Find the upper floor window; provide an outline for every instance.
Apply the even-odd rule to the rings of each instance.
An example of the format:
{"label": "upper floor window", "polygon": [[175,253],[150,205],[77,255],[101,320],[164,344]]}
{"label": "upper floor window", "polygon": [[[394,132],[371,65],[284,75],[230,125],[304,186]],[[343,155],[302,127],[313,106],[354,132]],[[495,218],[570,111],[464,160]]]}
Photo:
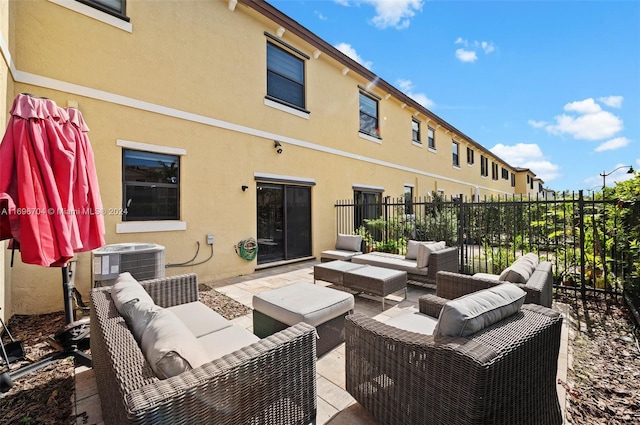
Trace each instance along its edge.
{"label": "upper floor window", "polygon": [[298,57],[271,43],[267,42],[267,96],[275,100],[296,108],[305,109],[305,92],[304,61]]}
{"label": "upper floor window", "polygon": [[414,119],[412,121],[412,141],[416,143],[421,143],[420,132],[420,122]]}
{"label": "upper floor window", "polygon": [[471,165],[474,164],[474,150],[468,147],[467,148],[467,164]]}
{"label": "upper floor window", "polygon": [[429,127],[428,130],[428,147],[432,149],[434,149],[436,148],[435,141],[435,130]]}
{"label": "upper floor window", "polygon": [[129,19],[126,15],[126,0],[76,0],[81,3],[85,4],[101,11],[125,20],[126,20],[128,23]]}
{"label": "upper floor window", "polygon": [[511,186],[514,187],[516,186],[516,182],[515,175],[514,173],[511,173]]}
{"label": "upper floor window", "polygon": [[492,161],[492,179],[494,180],[498,180],[498,164]]}
{"label": "upper floor window", "polygon": [[405,210],[405,214],[409,214],[407,215],[413,214],[413,187],[411,186],[404,186],[404,194]]}
{"label": "upper floor window", "polygon": [[509,179],[509,173],[507,169],[503,167],[502,167],[501,171],[502,175],[502,179],[507,180]]}
{"label": "upper floor window", "polygon": [[359,99],[359,112],[360,118],[359,131],[368,135],[380,138],[378,120],[378,100],[361,92],[360,91]]}
{"label": "upper floor window", "polygon": [[453,166],[459,167],[459,143],[455,142],[452,142],[452,158]]}
{"label": "upper floor window", "polygon": [[488,176],[488,158],[483,155],[481,155],[481,176],[485,177]]}
{"label": "upper floor window", "polygon": [[123,221],[144,220],[179,220],[180,161],[178,155],[165,154],[127,149],[123,149],[123,208],[126,212],[123,216]]}

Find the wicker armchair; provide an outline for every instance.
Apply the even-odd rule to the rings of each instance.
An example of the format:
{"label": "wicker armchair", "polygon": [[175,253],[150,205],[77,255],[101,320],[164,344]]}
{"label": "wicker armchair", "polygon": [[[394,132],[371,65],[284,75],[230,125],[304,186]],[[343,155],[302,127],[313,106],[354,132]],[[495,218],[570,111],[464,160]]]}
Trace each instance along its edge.
{"label": "wicker armchair", "polygon": [[[498,280],[498,275],[493,276],[485,274],[478,274],[473,276],[445,271],[441,271],[436,274],[436,295],[446,299],[453,299],[458,298],[464,295],[504,283]],[[552,263],[547,261],[542,261],[537,267],[529,279],[524,283],[513,283],[528,293],[526,294],[525,303],[534,303],[551,308],[553,300],[553,282]]]}
{"label": "wicker armchair", "polygon": [[[304,323],[298,324],[223,357],[168,379],[161,380],[156,377],[125,322],[116,309],[108,288],[94,288],[91,294],[91,350],[97,385],[105,424],[185,424],[218,423],[222,424],[271,423],[303,424],[315,423],[316,407],[316,387],[315,328]],[[158,305],[165,307],[198,300],[197,279],[194,274],[140,282]]]}
{"label": "wicker armchair", "polygon": [[[538,305],[527,304],[517,313],[467,338],[438,337],[401,330],[357,313],[346,317],[346,389],[381,424],[477,424],[534,425],[563,423],[556,387],[557,364],[560,344],[562,317],[554,311]],[[430,302],[429,296],[420,300],[421,313],[439,313],[441,306]]]}

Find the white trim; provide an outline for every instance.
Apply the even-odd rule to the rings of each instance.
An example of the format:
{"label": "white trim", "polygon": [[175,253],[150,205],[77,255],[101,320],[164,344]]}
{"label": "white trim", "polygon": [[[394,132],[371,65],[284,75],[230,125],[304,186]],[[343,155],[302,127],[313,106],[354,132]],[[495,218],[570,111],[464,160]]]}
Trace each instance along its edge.
{"label": "white trim", "polygon": [[296,109],[271,100],[265,98],[264,103],[265,105],[279,110],[308,120],[309,118],[309,113],[301,111]]}
{"label": "white trim", "polygon": [[430,147],[428,148],[429,152],[436,154],[437,153],[437,149],[435,149]]}
{"label": "white trim", "polygon": [[295,176],[280,175],[276,174],[264,173],[254,172],[254,179],[260,180],[289,181],[302,183],[304,184],[315,185],[316,183],[315,179],[311,178],[307,178]]}
{"label": "white trim", "polygon": [[373,191],[383,192],[385,191],[384,187],[375,186],[359,184],[352,184],[352,189],[365,189]]}
{"label": "white trim", "polygon": [[366,134],[361,132],[358,132],[358,136],[361,138],[375,143],[382,144],[382,139],[377,138]]}
{"label": "white trim", "polygon": [[50,2],[88,17],[104,23],[130,33],[132,33],[132,24],[121,19],[79,2],[75,0],[47,0]]}
{"label": "white trim", "polygon": [[116,223],[116,234],[129,233],[159,232],[172,231],[183,231],[187,229],[187,223],[183,221],[133,221],[129,222]]}
{"label": "white trim", "polygon": [[420,142],[412,141],[412,145],[422,148],[423,146],[424,145]]}
{"label": "white trim", "polygon": [[183,156],[187,154],[186,149],[168,147],[164,146],[150,144],[116,139],[116,145],[125,148],[138,150],[166,154]]}

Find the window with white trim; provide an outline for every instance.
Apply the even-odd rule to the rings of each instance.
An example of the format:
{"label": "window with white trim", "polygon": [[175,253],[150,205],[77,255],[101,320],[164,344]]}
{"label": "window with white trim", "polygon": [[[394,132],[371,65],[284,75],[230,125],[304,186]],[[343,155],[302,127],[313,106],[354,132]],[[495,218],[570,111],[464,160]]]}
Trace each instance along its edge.
{"label": "window with white trim", "polygon": [[432,149],[436,149],[435,140],[435,131],[433,128],[429,127],[428,128],[428,147]]}
{"label": "window with white trim", "polygon": [[360,91],[359,96],[359,132],[375,137],[380,137],[378,115],[378,100]]}
{"label": "window with white trim", "polygon": [[459,143],[455,142],[452,142],[452,158],[453,166],[458,167],[459,167]]}
{"label": "window with white trim", "polygon": [[273,100],[295,108],[304,110],[305,106],[305,62],[297,56],[270,42],[267,42],[267,97]]}
{"label": "window with white trim", "polygon": [[474,163],[474,150],[468,147],[467,148],[467,164],[469,165],[473,165]]}
{"label": "window with white trim", "polygon": [[87,5],[101,11],[129,22],[129,19],[126,15],[126,0],[76,0],[79,2]]}
{"label": "window with white trim", "polygon": [[412,141],[416,143],[421,144],[420,126],[420,122],[414,119],[412,119]]}
{"label": "window with white trim", "polygon": [[123,221],[168,220],[179,220],[180,168],[180,157],[176,155],[128,149],[123,149]]}

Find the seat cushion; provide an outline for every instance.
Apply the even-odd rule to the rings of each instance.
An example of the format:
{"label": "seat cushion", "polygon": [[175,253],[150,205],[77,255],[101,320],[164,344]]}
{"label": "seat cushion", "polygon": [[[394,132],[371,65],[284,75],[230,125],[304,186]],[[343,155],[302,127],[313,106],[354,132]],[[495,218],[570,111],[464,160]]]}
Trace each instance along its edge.
{"label": "seat cushion", "polygon": [[197,338],[222,329],[232,326],[232,323],[204,304],[198,301],[177,305],[167,308],[167,309],[176,315],[194,335]]}
{"label": "seat cushion", "polygon": [[361,250],[362,236],[356,235],[338,234],[335,247],[336,250],[354,251],[357,252]]}
{"label": "seat cushion", "polygon": [[356,251],[334,250],[325,250],[327,251],[322,251],[321,256],[322,259],[340,260],[345,261],[350,261],[354,256],[363,253],[360,251]]}
{"label": "seat cushion", "polygon": [[475,292],[447,302],[442,309],[434,332],[435,336],[444,336],[467,337],[519,311],[524,302],[526,292],[511,283],[504,283],[493,287]]}
{"label": "seat cushion", "polygon": [[354,308],[354,296],[345,292],[305,282],[299,282],[280,288],[259,293],[253,296],[253,308],[266,315],[290,326],[298,323],[304,322],[316,327],[323,323],[340,315],[345,314]]}
{"label": "seat cushion", "polygon": [[136,299],[139,301],[145,301],[153,304],[155,302],[146,291],[128,271],[119,275],[111,289],[111,296],[115,306],[118,311],[128,323],[131,319],[125,315],[129,314],[130,309],[123,309],[123,305]]}
{"label": "seat cushion", "polygon": [[437,319],[428,315],[418,312],[411,313],[403,314],[391,318],[384,322],[385,324],[408,331],[428,335],[433,335],[437,323]]}
{"label": "seat cushion", "polygon": [[206,355],[208,361],[214,360],[238,350],[260,340],[261,339],[243,327],[236,325],[232,325],[216,332],[212,332],[197,339]]}
{"label": "seat cushion", "polygon": [[174,313],[161,307],[156,313],[142,334],[141,347],[143,353],[158,378],[165,379],[200,366],[208,361],[208,357],[199,342],[193,334]]}

